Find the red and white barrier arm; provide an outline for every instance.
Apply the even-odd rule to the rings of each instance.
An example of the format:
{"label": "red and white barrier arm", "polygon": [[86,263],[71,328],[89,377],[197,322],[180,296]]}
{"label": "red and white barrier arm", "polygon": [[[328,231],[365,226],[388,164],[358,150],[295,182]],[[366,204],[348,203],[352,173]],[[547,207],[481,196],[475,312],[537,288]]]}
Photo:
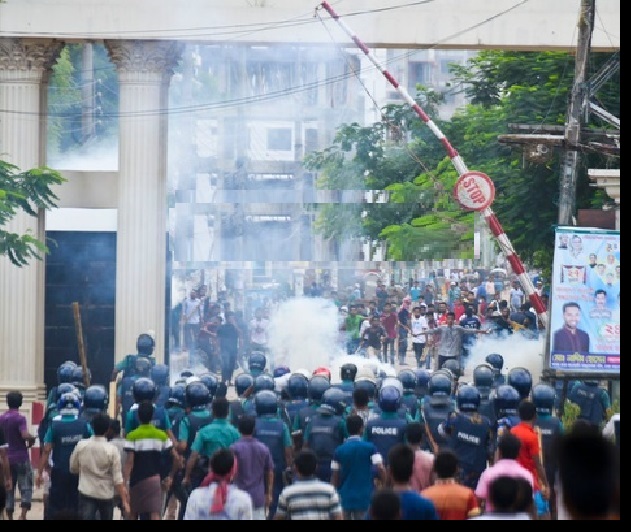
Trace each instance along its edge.
{"label": "red and white barrier arm", "polygon": [[320,4],[387,80],[401,95],[419,117],[430,129],[442,144],[460,177],[454,193],[458,202],[466,208],[481,212],[487,224],[510,265],[514,273],[516,273],[525,292],[543,324],[547,327],[547,311],[531,280],[525,271],[523,264],[513,248],[498,219],[490,208],[494,195],[494,187],[491,180],[485,175],[478,172],[470,172],[457,151],[439,128],[410,95],[405,88],[401,86],[388,70],[371,54],[368,48],[340,18],[327,1]]}

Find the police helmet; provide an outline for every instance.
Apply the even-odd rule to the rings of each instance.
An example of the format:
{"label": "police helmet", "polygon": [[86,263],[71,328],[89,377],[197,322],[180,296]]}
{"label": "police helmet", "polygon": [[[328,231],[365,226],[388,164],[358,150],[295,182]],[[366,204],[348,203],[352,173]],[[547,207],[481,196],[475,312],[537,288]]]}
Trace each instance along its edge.
{"label": "police helmet", "polygon": [[64,361],[57,369],[57,380],[58,384],[67,383],[72,383],[73,371],[77,364],[71,361]]}
{"label": "police helmet", "polygon": [[504,361],[503,356],[497,353],[491,353],[485,357],[485,362],[491,365],[497,375],[503,368]]}
{"label": "police helmet", "polygon": [[70,410],[78,412],[81,406],[81,402],[78,393],[74,392],[70,392],[62,394],[57,402],[57,408],[60,413]]}
{"label": "police helmet", "polygon": [[[72,374],[72,378],[71,382],[77,387],[84,387],[84,381],[83,377],[84,375],[83,366],[77,365],[73,370]],[[89,368],[87,371],[88,381],[89,383],[91,375]]]}
{"label": "police helmet", "polygon": [[66,382],[68,383],[62,383],[56,387],[56,394],[55,401],[58,401],[64,393],[74,393],[78,395],[78,389],[72,383]]}
{"label": "police helmet", "polygon": [[380,389],[378,403],[380,409],[384,412],[395,412],[399,409],[401,402],[401,393],[397,387],[389,384],[387,384]]}
{"label": "police helmet", "polygon": [[263,390],[256,392],[254,400],[256,415],[276,414],[278,410],[278,404],[279,400],[277,394],[270,390]]}
{"label": "police helmet", "polygon": [[309,384],[309,380],[303,375],[299,373],[292,373],[288,379],[287,384],[285,388],[291,400],[306,399],[308,396]]}
{"label": "police helmet", "polygon": [[514,416],[518,415],[518,409],[521,398],[518,391],[512,386],[508,384],[497,386],[493,400],[496,416],[499,418],[506,416]]}
{"label": "police helmet", "polygon": [[401,382],[398,378],[389,376],[380,380],[378,387],[378,391],[385,386],[395,386],[403,397],[404,391],[403,386]]}
{"label": "police helmet", "polygon": [[342,381],[349,382],[354,382],[357,375],[357,365],[352,363],[344,363],[340,368],[340,377]]}
{"label": "police helmet", "polygon": [[289,367],[285,366],[278,366],[280,367],[276,367],[273,371],[273,378],[278,378],[282,377],[287,374],[291,373],[291,371]]}
{"label": "police helmet", "polygon": [[180,372],[180,377],[185,380],[190,377],[194,376],[194,372],[192,370],[188,369],[185,369]]}
{"label": "police helmet", "polygon": [[184,408],[186,403],[186,386],[183,384],[176,384],[170,387],[169,393],[169,397],[166,403],[170,406],[178,406]]}
{"label": "police helmet", "polygon": [[251,354],[248,360],[248,367],[251,372],[257,372],[259,373],[264,371],[266,364],[266,356],[262,353],[256,352]]}
{"label": "police helmet", "polygon": [[148,356],[152,355],[155,346],[155,342],[152,336],[146,333],[143,333],[138,336],[136,344],[137,353],[143,355]]}
{"label": "police helmet", "polygon": [[452,381],[450,377],[445,373],[437,371],[431,377],[428,384],[428,391],[430,395],[445,395],[449,396],[452,392]]}
{"label": "police helmet", "polygon": [[135,358],[134,365],[135,371],[137,376],[147,377],[151,377],[152,362],[145,356],[138,356]]}
{"label": "police helmet", "polygon": [[478,389],[483,388],[492,388],[494,381],[494,372],[492,367],[488,364],[479,364],[473,371],[473,383]]}
{"label": "police helmet", "polygon": [[169,380],[169,366],[165,364],[157,364],[152,367],[150,372],[151,378],[156,384],[158,386],[164,386],[168,384]]}
{"label": "police helmet", "polygon": [[371,401],[375,399],[377,394],[377,387],[375,381],[370,379],[360,378],[354,382],[354,389],[364,389],[367,391],[369,399]]}
{"label": "police helmet", "polygon": [[401,382],[404,392],[409,392],[413,393],[416,388],[417,380],[416,375],[412,369],[404,369],[399,372],[397,379]]}
{"label": "police helmet", "polygon": [[529,396],[532,386],[532,375],[528,369],[521,367],[515,367],[508,372],[507,383],[515,388],[519,393],[522,400]]}
{"label": "police helmet", "polygon": [[537,414],[546,415],[551,415],[553,411],[555,403],[556,395],[554,388],[546,383],[539,383],[532,388],[532,400],[536,408]]}
{"label": "police helmet", "polygon": [[469,385],[463,385],[459,387],[456,398],[459,411],[464,412],[476,412],[480,406],[481,396],[480,392],[475,386]]}
{"label": "police helmet", "polygon": [[235,391],[240,398],[254,383],[254,379],[252,375],[248,373],[241,373],[236,376],[234,381],[235,387]]}
{"label": "police helmet", "polygon": [[331,386],[329,380],[325,376],[317,375],[312,377],[309,383],[308,394],[310,401],[321,401],[324,394]]}
{"label": "police helmet", "polygon": [[342,416],[344,412],[347,405],[346,402],[346,395],[341,389],[332,387],[325,391],[322,397],[322,404],[327,405],[333,409],[338,416]]}
{"label": "police helmet", "polygon": [[427,388],[431,377],[432,373],[429,369],[423,368],[418,368],[414,370],[416,381],[416,386],[420,388]]}
{"label": "police helmet", "polygon": [[254,392],[257,393],[264,390],[271,391],[273,392],[275,389],[275,384],[274,380],[270,375],[266,374],[261,374],[254,379]]}
{"label": "police helmet", "polygon": [[442,364],[442,369],[448,369],[453,375],[456,380],[462,375],[460,363],[455,359],[448,359]]}
{"label": "police helmet", "polygon": [[155,399],[156,393],[156,385],[150,378],[146,377],[139,377],[133,384],[132,388],[134,401],[137,403],[147,400],[152,401]]}
{"label": "police helmet", "polygon": [[216,394],[219,383],[219,379],[214,375],[209,373],[205,373],[207,374],[200,375],[199,379],[207,388],[208,390],[210,401]]}
{"label": "police helmet", "polygon": [[323,376],[329,380],[330,383],[331,377],[331,373],[329,369],[325,367],[318,367],[314,371],[313,370],[312,377],[317,376]]}
{"label": "police helmet", "polygon": [[104,386],[100,385],[91,385],[86,390],[83,397],[83,405],[84,409],[90,409],[102,411],[106,411],[108,404],[108,394]]}
{"label": "police helmet", "polygon": [[185,391],[185,396],[186,406],[192,408],[207,405],[211,400],[211,395],[209,390],[205,384],[201,381],[194,382],[187,385]]}

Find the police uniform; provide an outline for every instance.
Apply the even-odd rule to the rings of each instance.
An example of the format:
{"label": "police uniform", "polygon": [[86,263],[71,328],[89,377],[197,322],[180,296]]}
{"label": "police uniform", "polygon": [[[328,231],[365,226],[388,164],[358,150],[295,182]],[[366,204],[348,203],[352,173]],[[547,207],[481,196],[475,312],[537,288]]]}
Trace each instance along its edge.
{"label": "police uniform", "polygon": [[[286,449],[292,447],[292,441],[289,428],[283,420],[279,418],[277,414],[278,408],[277,402],[274,407],[271,404],[271,395],[270,398],[269,413],[265,413],[261,408],[256,407],[257,411],[254,432],[254,437],[266,445],[270,451],[274,465],[274,485],[272,491],[272,501],[268,511],[268,519],[272,519],[275,514],[279,496],[284,486],[284,474],[289,465],[286,458]],[[266,390],[256,394],[260,398],[259,394],[267,394]]]}
{"label": "police uniform", "polygon": [[589,381],[577,383],[572,389],[568,396],[569,400],[579,406],[580,412],[577,419],[586,421],[593,425],[600,426],[606,419],[606,415],[607,409],[611,406],[609,397],[606,391],[598,386],[597,382]]}
{"label": "police uniform", "polygon": [[459,467],[460,483],[474,490],[482,473],[486,468],[488,462],[492,460],[494,449],[494,440],[491,423],[486,417],[476,412],[469,413],[461,412],[452,412],[444,426],[445,431],[450,435],[450,446],[458,457]]}
{"label": "police uniform", "polygon": [[78,512],[78,475],[70,473],[70,457],[78,441],[82,439],[91,437],[93,433],[89,423],[78,418],[78,408],[73,411],[63,408],[59,408],[61,414],[52,419],[44,438],[44,444],[52,444],[52,465],[50,473],[50,486],[47,513],[52,519],[58,511],[68,510]]}
{"label": "police uniform", "polygon": [[318,408],[305,428],[304,437],[304,442],[305,446],[313,450],[316,454],[318,461],[316,476],[324,482],[330,482],[331,476],[331,462],[335,449],[343,443],[347,434],[345,424],[342,416],[336,415],[334,410],[331,406],[324,404]]}

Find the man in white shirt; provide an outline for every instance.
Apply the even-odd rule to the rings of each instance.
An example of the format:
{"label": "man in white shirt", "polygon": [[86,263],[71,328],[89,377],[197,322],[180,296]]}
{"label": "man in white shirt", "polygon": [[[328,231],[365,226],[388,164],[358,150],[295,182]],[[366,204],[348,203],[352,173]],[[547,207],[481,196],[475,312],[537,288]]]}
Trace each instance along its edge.
{"label": "man in white shirt", "polygon": [[254,318],[251,320],[249,329],[250,331],[250,347],[251,351],[259,351],[265,354],[268,349],[268,338],[269,320],[264,315],[262,307],[258,307],[255,311]]}
{"label": "man in white shirt", "polygon": [[[428,328],[428,323],[425,315],[426,313],[426,306],[424,305],[414,306],[411,319],[410,320],[410,325],[412,340],[412,344],[418,369],[421,367],[422,357],[427,340],[425,332]],[[427,356],[426,359],[426,368],[430,370],[431,362],[431,357]]]}
{"label": "man in white shirt", "polygon": [[92,420],[94,435],[88,439],[81,439],[75,446],[70,457],[70,472],[79,475],[79,513],[82,520],[113,520],[114,498],[115,492],[119,496],[124,513],[129,513],[129,497],[123,478],[121,464],[120,453],[117,447],[108,441],[106,436],[110,426],[110,419],[108,415],[99,413]]}
{"label": "man in white shirt", "polygon": [[201,325],[202,309],[201,310],[202,301],[198,296],[198,291],[192,288],[188,298],[184,300],[182,307],[182,320],[184,332],[184,336],[183,347],[188,350],[191,364],[194,365],[197,361],[197,347],[198,337]]}

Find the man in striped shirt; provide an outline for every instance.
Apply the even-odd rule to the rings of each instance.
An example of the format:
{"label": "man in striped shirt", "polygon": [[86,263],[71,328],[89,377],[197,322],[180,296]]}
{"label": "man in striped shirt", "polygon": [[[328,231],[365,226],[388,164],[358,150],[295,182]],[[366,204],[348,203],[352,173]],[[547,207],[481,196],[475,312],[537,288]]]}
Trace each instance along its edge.
{"label": "man in striped shirt", "polygon": [[173,477],[171,449],[173,444],[166,432],[155,427],[151,422],[154,410],[153,404],[149,401],[144,401],[138,406],[139,427],[129,433],[126,437],[125,449],[128,455],[123,475],[130,488],[130,504],[131,510],[129,518],[135,521],[141,514],[150,515],[151,520],[160,520],[163,506],[161,474],[165,473],[168,467],[170,473],[164,480],[164,490],[168,491]]}
{"label": "man in striped shirt", "polygon": [[317,458],[315,452],[309,449],[304,449],[296,455],[294,462],[294,469],[296,476],[294,483],[285,487],[280,494],[274,520],[343,520],[343,515],[338,492],[331,484],[318,480],[315,475],[317,466]]}

